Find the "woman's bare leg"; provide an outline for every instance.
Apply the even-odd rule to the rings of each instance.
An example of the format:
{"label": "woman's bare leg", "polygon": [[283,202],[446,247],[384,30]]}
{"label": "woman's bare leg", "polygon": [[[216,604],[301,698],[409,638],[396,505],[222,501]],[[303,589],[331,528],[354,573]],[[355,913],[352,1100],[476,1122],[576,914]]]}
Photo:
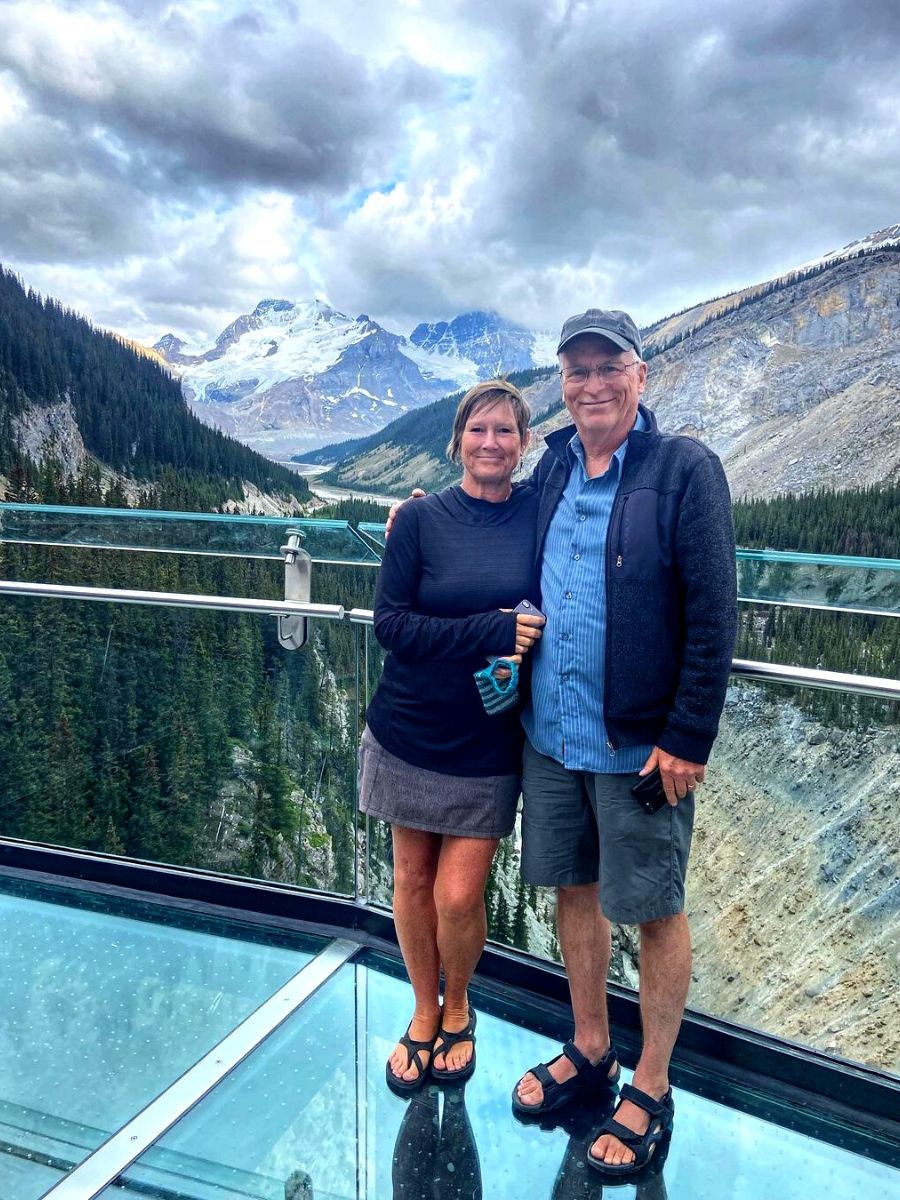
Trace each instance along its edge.
{"label": "woman's bare leg", "polygon": [[[467,997],[467,989],[485,944],[487,927],[484,897],[485,885],[499,840],[443,836],[434,888],[434,901],[437,917],[437,943],[445,981],[442,1025],[449,1032],[457,1032],[465,1027],[469,1019]],[[462,1041],[445,1055],[435,1055],[435,1066],[439,1069],[458,1070],[470,1061],[473,1047],[471,1041]]]}
{"label": "woman's bare leg", "polygon": [[[434,895],[442,839],[441,835],[393,825],[394,882],[393,913],[398,940],[415,997],[415,1008],[410,1027],[410,1039],[418,1041],[433,1039],[440,1021],[439,987],[440,981],[440,960],[437,943],[437,918]],[[407,1067],[407,1050],[398,1043],[389,1059],[392,1073],[407,1081],[415,1080],[421,1072],[415,1061]]]}

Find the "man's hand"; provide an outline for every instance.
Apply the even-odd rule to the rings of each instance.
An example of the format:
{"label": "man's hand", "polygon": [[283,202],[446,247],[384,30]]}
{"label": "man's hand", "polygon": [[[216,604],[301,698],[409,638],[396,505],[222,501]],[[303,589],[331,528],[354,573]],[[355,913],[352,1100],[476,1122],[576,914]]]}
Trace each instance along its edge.
{"label": "man's hand", "polygon": [[385,539],[389,536],[397,513],[401,507],[408,500],[421,498],[425,496],[426,492],[419,488],[414,488],[411,492],[407,500],[395,502],[390,508],[385,525]]}
{"label": "man's hand", "polygon": [[667,800],[670,805],[675,806],[688,792],[692,792],[705,778],[705,766],[676,757],[655,746],[638,775],[645,776],[658,766]]}
{"label": "man's hand", "polygon": [[546,622],[546,618],[542,615],[518,613],[516,619],[516,638],[515,649],[517,655],[524,655],[542,636],[542,627]]}

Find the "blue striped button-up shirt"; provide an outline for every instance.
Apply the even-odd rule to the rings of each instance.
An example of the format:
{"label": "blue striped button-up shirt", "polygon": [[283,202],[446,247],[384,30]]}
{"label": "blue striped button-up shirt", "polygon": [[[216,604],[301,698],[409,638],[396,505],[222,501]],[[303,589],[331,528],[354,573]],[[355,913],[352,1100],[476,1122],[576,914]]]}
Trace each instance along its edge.
{"label": "blue striped button-up shirt", "polygon": [[[567,484],[551,520],[544,543],[541,579],[542,604],[547,620],[542,639],[534,650],[531,701],[522,715],[527,737],[538,752],[557,760],[568,769],[598,773],[626,773],[640,770],[652,749],[651,745],[623,747],[614,752],[610,747],[603,717],[603,687],[606,653],[606,548],[608,529],[627,448],[627,439],[617,448],[604,475],[588,479],[583,447],[577,433],[566,448],[571,468]],[[639,412],[634,427],[644,431],[645,421]]]}

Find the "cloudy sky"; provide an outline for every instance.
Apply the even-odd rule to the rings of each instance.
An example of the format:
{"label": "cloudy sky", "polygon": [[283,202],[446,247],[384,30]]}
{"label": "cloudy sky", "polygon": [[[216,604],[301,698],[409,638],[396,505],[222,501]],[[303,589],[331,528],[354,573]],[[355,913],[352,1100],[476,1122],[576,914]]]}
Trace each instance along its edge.
{"label": "cloudy sky", "polygon": [[0,260],[31,284],[112,328],[151,341],[169,329],[189,338],[209,337],[264,296],[323,297],[352,316],[365,311],[398,332],[475,307],[490,307],[536,328],[553,328],[572,312],[596,303],[627,308],[645,323],[686,305],[773,275],[900,219],[900,3],[888,0],[280,0],[0,0]]}

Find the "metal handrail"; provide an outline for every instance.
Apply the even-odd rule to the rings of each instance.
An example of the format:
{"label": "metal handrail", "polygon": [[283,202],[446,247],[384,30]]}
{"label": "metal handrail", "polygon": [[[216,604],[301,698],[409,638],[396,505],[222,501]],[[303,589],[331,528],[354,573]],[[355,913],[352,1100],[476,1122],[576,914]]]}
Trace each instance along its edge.
{"label": "metal handrail", "polygon": [[900,680],[838,672],[750,660],[734,659],[732,665],[732,673],[740,677],[785,684],[791,684],[877,697],[890,700],[900,700]]}
{"label": "metal handrail", "polygon": [[[900,681],[871,676],[867,676],[751,660],[733,659],[732,674],[745,678],[777,683],[801,685],[819,689],[840,691],[892,700],[900,700]],[[345,613],[346,619],[355,624],[374,625],[374,615],[372,610],[354,608]]]}
{"label": "metal handrail", "polygon": [[342,605],[223,596],[135,590],[11,581],[0,581],[0,594],[63,599],[67,599],[214,610],[274,616],[295,615],[308,616],[334,620],[344,620],[345,610]]}
{"label": "metal handrail", "polygon": [[[371,626],[374,622],[374,610],[336,605],[201,595],[9,581],[0,581],[0,594],[166,606],[249,613],[260,615],[281,615],[292,614],[336,620],[346,620],[350,623]],[[844,692],[891,700],[900,700],[900,680],[896,680],[736,658],[731,665],[733,674],[742,678]]]}

